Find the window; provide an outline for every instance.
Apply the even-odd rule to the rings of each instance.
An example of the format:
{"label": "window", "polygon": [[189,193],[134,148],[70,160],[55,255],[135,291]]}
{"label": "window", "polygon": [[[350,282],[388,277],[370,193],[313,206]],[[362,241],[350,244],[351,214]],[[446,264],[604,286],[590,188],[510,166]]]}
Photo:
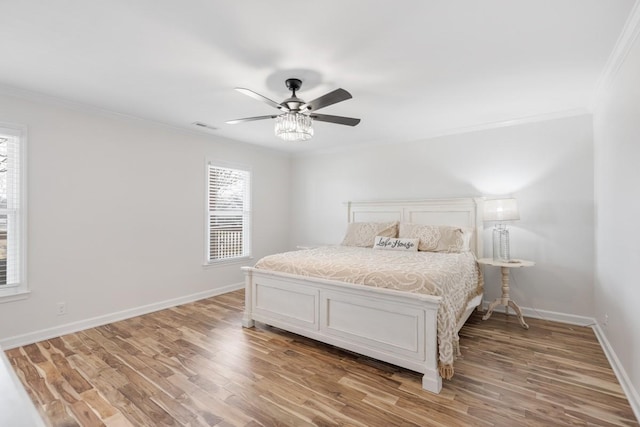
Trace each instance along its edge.
{"label": "window", "polygon": [[250,195],[250,170],[233,168],[210,162],[207,167],[207,262],[211,263],[250,256],[250,220],[251,216]]}
{"label": "window", "polygon": [[16,128],[0,127],[0,299],[4,301],[14,299],[19,295],[27,293],[25,270],[25,257],[26,251],[24,234],[25,228],[25,204],[26,198],[24,180],[25,173],[24,162],[25,145],[24,130]]}

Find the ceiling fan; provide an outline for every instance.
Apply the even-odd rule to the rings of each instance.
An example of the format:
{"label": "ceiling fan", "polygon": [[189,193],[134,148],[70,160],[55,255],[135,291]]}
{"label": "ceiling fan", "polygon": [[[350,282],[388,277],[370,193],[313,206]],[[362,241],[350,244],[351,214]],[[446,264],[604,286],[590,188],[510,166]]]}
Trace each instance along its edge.
{"label": "ceiling fan", "polygon": [[314,120],[350,126],[356,126],[361,119],[314,113],[320,109],[349,99],[353,96],[344,89],[337,89],[311,101],[307,102],[297,97],[296,93],[300,88],[303,82],[299,79],[291,78],[285,81],[287,88],[292,91],[292,96],[279,103],[246,88],[236,88],[236,90],[257,100],[262,101],[280,110],[279,114],[251,117],[227,121],[226,124],[235,124],[252,121],[268,119],[276,119],[275,134],[282,139],[288,141],[301,141],[310,139],[313,135],[312,121]]}

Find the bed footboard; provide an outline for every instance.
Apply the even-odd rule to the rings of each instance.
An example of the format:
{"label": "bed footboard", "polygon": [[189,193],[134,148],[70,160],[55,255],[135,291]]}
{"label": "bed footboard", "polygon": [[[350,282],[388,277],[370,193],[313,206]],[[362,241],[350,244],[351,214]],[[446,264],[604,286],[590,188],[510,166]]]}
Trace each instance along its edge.
{"label": "bed footboard", "polygon": [[438,369],[437,342],[437,314],[441,297],[406,293],[390,290],[286,274],[244,267],[245,279],[245,310],[242,321],[243,327],[252,327],[257,321],[424,374],[422,381],[423,388],[434,393],[440,393],[442,382]]}

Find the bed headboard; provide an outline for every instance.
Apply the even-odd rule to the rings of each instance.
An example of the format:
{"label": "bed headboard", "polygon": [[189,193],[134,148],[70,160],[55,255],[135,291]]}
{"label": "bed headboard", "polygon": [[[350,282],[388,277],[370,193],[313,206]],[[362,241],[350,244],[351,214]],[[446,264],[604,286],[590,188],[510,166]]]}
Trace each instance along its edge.
{"label": "bed headboard", "polygon": [[429,225],[448,225],[474,228],[474,234],[470,245],[477,258],[481,258],[483,253],[482,231],[483,227],[483,198],[455,198],[450,199],[393,200],[389,201],[353,201],[347,202],[348,210],[348,222],[377,222],[396,221],[408,223],[415,223]]}

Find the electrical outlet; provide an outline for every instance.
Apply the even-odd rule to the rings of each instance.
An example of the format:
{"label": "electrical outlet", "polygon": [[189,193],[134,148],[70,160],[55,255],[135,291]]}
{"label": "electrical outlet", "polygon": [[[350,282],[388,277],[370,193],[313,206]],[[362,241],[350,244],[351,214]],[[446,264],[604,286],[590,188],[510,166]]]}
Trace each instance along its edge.
{"label": "electrical outlet", "polygon": [[66,302],[61,302],[57,303],[57,315],[65,315],[66,313],[67,308],[66,307]]}
{"label": "electrical outlet", "polygon": [[608,322],[609,318],[608,314],[605,314],[604,319],[603,326],[606,327],[608,326]]}

